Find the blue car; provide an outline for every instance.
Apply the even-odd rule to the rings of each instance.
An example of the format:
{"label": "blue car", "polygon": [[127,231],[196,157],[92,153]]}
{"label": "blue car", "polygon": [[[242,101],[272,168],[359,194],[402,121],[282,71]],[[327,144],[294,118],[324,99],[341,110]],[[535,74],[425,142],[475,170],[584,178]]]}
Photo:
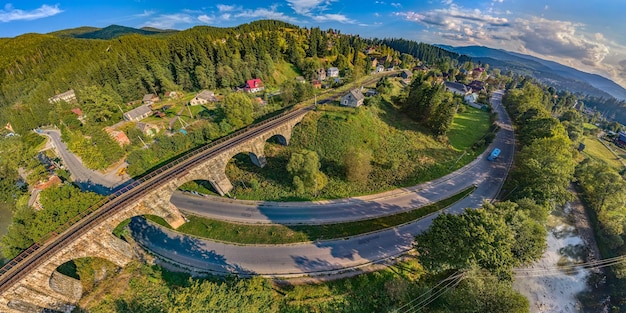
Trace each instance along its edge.
{"label": "blue car", "polygon": [[490,161],[494,161],[500,154],[501,150],[497,148],[495,148],[487,158]]}

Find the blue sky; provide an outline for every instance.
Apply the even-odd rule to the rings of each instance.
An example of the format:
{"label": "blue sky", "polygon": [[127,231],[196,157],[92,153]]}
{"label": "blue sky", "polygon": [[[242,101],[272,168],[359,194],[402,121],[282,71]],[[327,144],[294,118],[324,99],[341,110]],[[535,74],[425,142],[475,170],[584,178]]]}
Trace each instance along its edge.
{"label": "blue sky", "polygon": [[431,43],[440,43],[458,46],[481,45],[529,54],[602,75],[626,87],[626,25],[623,21],[626,4],[625,0],[600,0],[592,1],[570,0],[421,0],[410,1],[396,0],[294,0],[258,1],[122,0],[90,1],[66,0],[18,0],[10,2],[0,2],[0,37],[11,37],[30,32],[45,33],[61,29],[85,26],[104,27],[113,24],[135,27],[150,26],[160,28],[185,29],[196,25],[233,26],[258,19],[278,19],[307,27],[316,26],[339,29],[344,33],[360,34],[365,37],[398,37]]}

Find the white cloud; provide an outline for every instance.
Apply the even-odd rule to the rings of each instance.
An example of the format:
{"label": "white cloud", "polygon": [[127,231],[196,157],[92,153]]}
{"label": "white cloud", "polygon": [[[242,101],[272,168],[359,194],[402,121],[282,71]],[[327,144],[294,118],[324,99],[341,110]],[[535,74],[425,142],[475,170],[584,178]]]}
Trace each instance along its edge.
{"label": "white cloud", "polygon": [[221,19],[226,21],[230,20],[231,16],[231,14],[229,13],[225,13],[220,16]]}
{"label": "white cloud", "polygon": [[204,23],[209,24],[213,23],[215,19],[214,18],[209,16],[205,14],[206,15],[202,15],[198,16],[198,20]]}
{"label": "white cloud", "polygon": [[336,0],[287,0],[288,5],[297,13],[303,15],[309,15],[313,11],[324,11],[328,6],[332,2]]}
{"label": "white cloud", "polygon": [[337,22],[345,24],[353,24],[357,22],[353,20],[342,14],[324,14],[322,15],[312,16],[313,19],[318,22]]}
{"label": "white cloud", "polygon": [[34,20],[52,16],[56,15],[63,12],[59,7],[59,5],[57,4],[53,6],[45,5],[45,4],[38,8],[30,11],[23,10],[14,8],[11,4],[6,4],[4,10],[0,10],[0,22],[8,22],[20,20]]}
{"label": "white cloud", "polygon": [[398,8],[402,7],[402,4],[398,3],[391,2],[393,3],[390,4],[394,7]]}
{"label": "white cloud", "polygon": [[416,22],[426,27],[427,41],[455,45],[477,44],[529,54],[578,68],[590,72],[608,76],[626,87],[626,47],[622,44],[618,44],[607,39],[603,33],[587,31],[587,25],[570,21],[554,20],[541,17],[522,17],[511,19],[511,11],[499,12],[495,10],[487,12],[469,8],[464,8],[453,3],[449,7],[427,11],[417,11],[396,12],[395,15],[403,18],[408,21]]}
{"label": "white cloud", "polygon": [[603,43],[603,39],[598,40],[597,34],[591,37],[579,32],[584,25],[566,21],[552,20],[536,17],[529,19],[520,19],[516,20],[516,31],[519,32],[514,38],[518,39],[523,43],[525,48],[539,54],[557,57],[566,57],[576,59],[584,64],[594,66],[600,64],[609,53],[609,47]]}
{"label": "white cloud", "polygon": [[152,27],[162,29],[170,29],[175,28],[176,25],[183,24],[190,24],[194,22],[194,17],[193,19],[191,15],[182,13],[176,14],[162,14],[150,21],[146,22],[143,26]]}
{"label": "white cloud", "polygon": [[229,5],[221,4],[217,4],[216,6],[220,13],[221,12],[230,12],[235,10],[238,9],[235,5]]}
{"label": "white cloud", "polygon": [[144,12],[139,14],[136,14],[135,17],[147,17],[151,16],[156,12],[152,10],[144,10]]}

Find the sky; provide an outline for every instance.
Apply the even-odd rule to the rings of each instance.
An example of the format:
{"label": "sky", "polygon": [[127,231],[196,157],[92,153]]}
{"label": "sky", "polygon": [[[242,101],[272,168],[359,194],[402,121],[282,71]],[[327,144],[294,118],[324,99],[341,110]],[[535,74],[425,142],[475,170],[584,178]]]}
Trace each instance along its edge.
{"label": "sky", "polygon": [[234,26],[259,19],[278,19],[301,26],[339,29],[343,33],[358,34],[364,37],[399,37],[434,44],[446,44],[456,46],[479,45],[523,53],[554,61],[585,71],[602,75],[626,87],[626,24],[624,20],[626,0],[416,0],[412,1],[394,0],[259,0],[251,1],[125,0],[85,1],[80,0],[18,0],[10,2],[0,2],[0,37],[13,37],[30,32],[43,33],[83,26],[105,27],[112,24],[134,27],[152,27],[183,30],[200,24],[222,27]]}

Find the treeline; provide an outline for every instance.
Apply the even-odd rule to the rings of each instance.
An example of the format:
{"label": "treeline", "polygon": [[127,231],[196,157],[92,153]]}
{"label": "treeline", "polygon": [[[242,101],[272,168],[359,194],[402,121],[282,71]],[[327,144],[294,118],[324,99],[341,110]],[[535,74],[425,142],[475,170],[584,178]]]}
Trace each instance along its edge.
{"label": "treeline", "polygon": [[595,110],[600,116],[604,116],[605,118],[617,121],[622,124],[626,124],[626,100],[620,100],[613,98],[591,97],[589,96],[582,99],[585,107]]}
{"label": "treeline", "polygon": [[470,61],[470,58],[464,55],[460,55],[432,45],[420,42],[398,38],[384,38],[386,39],[374,40],[375,43],[379,43],[387,46],[402,53],[410,54],[417,59],[426,63],[427,64],[436,64],[440,61],[446,59],[456,59],[460,64]]}
{"label": "treeline", "polygon": [[[603,258],[619,257],[626,255],[626,247],[625,243],[626,237],[625,229],[626,223],[626,213],[624,206],[626,202],[626,182],[619,172],[603,162],[591,159],[586,159],[577,166],[576,173],[577,182],[582,194],[584,202],[589,209],[588,213],[592,215],[597,242]],[[614,311],[624,310],[626,301],[626,264],[618,263],[605,270],[608,277],[605,288]],[[594,308],[592,303],[601,303],[602,301],[596,297],[588,306],[598,311],[602,308]]]}
{"label": "treeline", "polygon": [[[493,204],[485,203],[478,209],[467,209],[461,215],[442,214],[434,220],[428,231],[416,237],[416,248],[419,260],[429,274],[438,275],[469,271],[469,277],[477,270],[484,270],[494,275],[496,293],[500,295],[498,306],[482,311],[515,312],[528,312],[528,301],[512,290],[513,268],[529,264],[541,257],[546,247],[546,223],[549,212],[557,205],[562,205],[571,197],[568,188],[574,174],[576,153],[565,129],[561,122],[550,114],[553,104],[550,92],[530,82],[522,82],[520,86],[513,85],[502,99],[516,126],[516,133],[521,149],[517,154],[509,177],[501,194],[509,200]],[[438,300],[429,307],[438,312],[455,312]],[[480,307],[485,304],[475,303],[473,307]],[[459,295],[456,302],[462,302],[463,298]]]}
{"label": "treeline", "polygon": [[13,258],[49,233],[53,231],[97,202],[103,197],[91,192],[82,192],[75,186],[68,184],[49,188],[40,192],[39,200],[43,209],[37,212],[25,202],[19,202],[15,211],[7,233],[0,240],[2,251],[2,255],[8,259]]}

